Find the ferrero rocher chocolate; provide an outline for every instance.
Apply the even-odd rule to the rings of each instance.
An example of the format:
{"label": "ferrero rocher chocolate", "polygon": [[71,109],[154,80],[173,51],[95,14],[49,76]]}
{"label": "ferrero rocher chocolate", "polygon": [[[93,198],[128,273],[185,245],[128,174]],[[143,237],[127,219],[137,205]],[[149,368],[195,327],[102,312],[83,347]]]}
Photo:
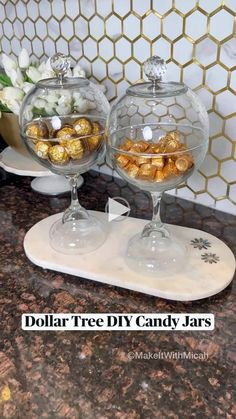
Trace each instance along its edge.
{"label": "ferrero rocher chocolate", "polygon": [[78,119],[73,123],[73,127],[78,135],[83,136],[90,135],[92,132],[92,125],[90,121],[86,118],[83,117]]}
{"label": "ferrero rocher chocolate", "polygon": [[35,152],[38,156],[39,157],[43,159],[47,159],[48,158],[48,154],[50,146],[51,146],[50,142],[44,141],[38,141],[35,145]]}
{"label": "ferrero rocher chocolate", "polygon": [[152,182],[162,182],[174,177],[181,176],[191,168],[194,163],[192,154],[187,151],[187,147],[181,141],[181,137],[179,131],[174,131],[168,133],[164,136],[156,143],[142,140],[140,141],[133,141],[129,138],[125,138],[124,142],[119,148],[124,151],[127,151],[127,154],[117,154],[115,157],[118,164],[131,177]]}
{"label": "ferrero rocher chocolate", "polygon": [[62,140],[60,142],[61,145],[64,139],[66,140],[71,138],[76,137],[77,134],[75,130],[72,126],[68,125],[65,125],[65,126],[58,130],[56,133],[55,137]]}
{"label": "ferrero rocher chocolate", "polygon": [[101,125],[97,122],[92,122],[92,134],[95,134],[88,138],[88,142],[90,150],[92,150],[96,149],[98,145],[102,139],[102,135],[100,135],[102,129]]}
{"label": "ferrero rocher chocolate", "polygon": [[49,134],[47,125],[43,122],[39,122],[37,123],[33,123],[28,126],[26,130],[26,135],[34,139],[40,139],[44,138],[47,139]]}
{"label": "ferrero rocher chocolate", "polygon": [[55,145],[49,148],[49,157],[52,163],[59,165],[63,165],[69,162],[69,156],[67,150],[61,145]]}
{"label": "ferrero rocher chocolate", "polygon": [[77,159],[81,159],[83,155],[83,151],[84,153],[82,142],[78,139],[70,139],[72,140],[67,140],[65,148],[70,157],[74,160]]}

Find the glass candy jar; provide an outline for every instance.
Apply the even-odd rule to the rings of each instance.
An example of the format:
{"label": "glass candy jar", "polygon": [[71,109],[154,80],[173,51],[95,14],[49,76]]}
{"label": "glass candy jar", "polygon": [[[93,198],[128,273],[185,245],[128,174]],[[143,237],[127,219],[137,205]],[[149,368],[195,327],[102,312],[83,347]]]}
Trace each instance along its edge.
{"label": "glass candy jar", "polygon": [[163,82],[162,77],[166,70],[166,64],[159,56],[153,56],[144,63],[144,71],[149,81],[137,84],[128,88],[123,96],[116,101],[111,110],[107,125],[108,145],[108,157],[114,168],[122,178],[141,189],[151,193],[153,204],[153,220],[147,224],[142,232],[131,238],[127,246],[126,258],[128,265],[135,270],[153,275],[175,272],[185,263],[187,250],[176,237],[172,237],[168,228],[162,222],[160,216],[160,201],[163,192],[175,188],[189,177],[202,163],[208,148],[208,115],[198,96],[183,83],[169,82]]}
{"label": "glass candy jar", "polygon": [[63,175],[69,179],[71,186],[71,205],[64,213],[62,218],[53,225],[50,231],[51,246],[58,251],[65,253],[87,253],[97,248],[104,242],[106,235],[106,230],[99,220],[92,216],[80,205],[77,195],[77,180],[79,175],[87,171],[104,156],[105,150],[104,128],[109,108],[109,104],[105,96],[97,86],[85,78],[81,77],[66,77],[70,64],[68,58],[62,54],[56,54],[51,59],[51,66],[55,73],[55,78],[41,80],[29,91],[22,105],[20,116],[20,122],[21,136],[26,147],[33,158],[56,174]]}

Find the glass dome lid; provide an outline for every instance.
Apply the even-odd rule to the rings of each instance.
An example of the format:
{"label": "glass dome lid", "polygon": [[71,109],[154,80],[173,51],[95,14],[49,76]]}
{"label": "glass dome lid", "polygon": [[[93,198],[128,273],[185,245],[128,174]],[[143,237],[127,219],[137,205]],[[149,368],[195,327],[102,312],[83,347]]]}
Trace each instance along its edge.
{"label": "glass dome lid", "polygon": [[[22,104],[19,120],[22,137],[27,136],[25,137],[37,140],[43,139],[53,141],[54,135],[58,129],[71,125],[80,117],[86,117],[90,122],[97,121],[101,124],[101,131],[104,132],[105,122],[110,109],[109,104],[101,89],[89,80],[83,77],[66,77],[70,68],[70,61],[68,57],[63,54],[58,53],[53,56],[50,61],[51,66],[55,74],[55,77],[41,80],[37,82],[33,88],[27,94]],[[80,136],[86,135],[86,130],[81,130]],[[66,134],[65,139],[68,138],[68,130],[63,130]],[[40,129],[37,124],[41,125],[45,129]]]}

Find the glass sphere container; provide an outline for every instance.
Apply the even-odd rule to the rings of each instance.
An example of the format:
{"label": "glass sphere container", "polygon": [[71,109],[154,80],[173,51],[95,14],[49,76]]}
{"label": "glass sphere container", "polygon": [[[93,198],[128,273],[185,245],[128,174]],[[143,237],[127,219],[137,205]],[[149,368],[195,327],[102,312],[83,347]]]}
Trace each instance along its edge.
{"label": "glass sphere container", "polygon": [[26,96],[22,105],[20,115],[20,126],[21,136],[26,147],[33,158],[56,174],[65,176],[69,179],[71,186],[71,204],[60,219],[50,229],[50,241],[53,248],[63,253],[74,253],[83,254],[94,250],[102,244],[106,237],[106,228],[100,221],[86,211],[79,203],[77,193],[77,182],[80,175],[87,171],[104,157],[105,151],[104,129],[108,112],[110,108],[107,99],[98,87],[85,78],[81,77],[66,77],[70,67],[70,60],[62,54],[56,54],[51,59],[51,66],[55,73],[55,77],[38,81]]}
{"label": "glass sphere container", "polygon": [[152,221],[147,224],[142,232],[129,239],[126,255],[126,260],[129,266],[136,271],[156,275],[179,271],[187,259],[187,249],[176,237],[172,237],[167,226],[162,223],[160,216],[160,201],[163,192],[175,188],[190,177],[194,171],[198,169],[205,157],[208,147],[209,126],[207,113],[204,106],[197,95],[183,83],[169,82],[163,82],[162,77],[166,70],[166,65],[163,59],[157,56],[153,56],[144,63],[144,72],[150,81],[136,84],[128,88],[125,94],[115,102],[111,109],[107,124],[108,145],[107,143],[108,159],[118,174],[128,182],[143,190],[150,192],[153,203],[153,214]]}

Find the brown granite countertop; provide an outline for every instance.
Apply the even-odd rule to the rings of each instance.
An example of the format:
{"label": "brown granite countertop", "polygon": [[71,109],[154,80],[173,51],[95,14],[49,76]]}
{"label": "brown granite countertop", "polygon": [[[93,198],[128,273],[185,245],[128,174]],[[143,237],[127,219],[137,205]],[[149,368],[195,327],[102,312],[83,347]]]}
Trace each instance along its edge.
{"label": "brown granite countertop", "polygon": [[[68,196],[57,198],[43,196],[33,192],[30,187],[30,179],[3,174],[0,183],[0,282],[1,289],[0,306],[1,319],[0,360],[0,418],[65,418],[100,419],[117,418],[121,419],[186,418],[236,418],[236,370],[235,366],[236,356],[236,281],[215,297],[192,303],[176,303],[42,269],[28,262],[23,250],[23,241],[26,231],[37,222],[51,214],[62,211],[70,201]],[[216,315],[216,326],[214,331],[206,332],[27,332],[20,329],[21,314],[28,312],[176,312],[210,312]],[[221,238],[236,254],[236,218],[232,216],[185,201],[166,196],[162,205],[163,220],[205,230]],[[120,195],[129,200],[133,211],[131,215],[150,218],[151,209],[148,194],[133,189],[123,182],[95,173],[84,174],[85,183],[80,191],[81,202],[86,208],[103,210],[108,197]],[[132,351],[147,353],[174,352],[208,353],[208,359],[129,359],[128,354]]]}

